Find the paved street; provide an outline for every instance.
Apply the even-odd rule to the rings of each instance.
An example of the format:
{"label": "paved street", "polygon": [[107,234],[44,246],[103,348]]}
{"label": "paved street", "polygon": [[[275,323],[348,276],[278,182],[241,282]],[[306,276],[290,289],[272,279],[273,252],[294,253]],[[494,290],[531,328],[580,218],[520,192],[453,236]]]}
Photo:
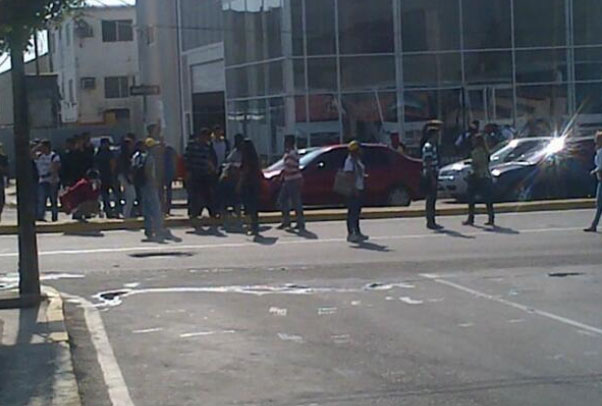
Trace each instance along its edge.
{"label": "paved street", "polygon": [[[346,243],[343,223],[310,223],[310,234],[302,236],[267,228],[256,242],[241,234],[195,234],[188,230],[174,230],[183,242],[158,245],[140,243],[142,233],[125,231],[83,236],[45,235],[39,237],[44,282],[66,294],[66,316],[84,405],[358,405],[599,405],[602,397],[602,234],[588,235],[580,230],[590,222],[590,210],[499,215],[500,228],[462,227],[460,217],[441,218],[444,232],[427,232],[421,219],[364,221],[362,230],[373,238],[359,247]],[[11,283],[16,266],[16,238],[0,236],[0,284]]]}

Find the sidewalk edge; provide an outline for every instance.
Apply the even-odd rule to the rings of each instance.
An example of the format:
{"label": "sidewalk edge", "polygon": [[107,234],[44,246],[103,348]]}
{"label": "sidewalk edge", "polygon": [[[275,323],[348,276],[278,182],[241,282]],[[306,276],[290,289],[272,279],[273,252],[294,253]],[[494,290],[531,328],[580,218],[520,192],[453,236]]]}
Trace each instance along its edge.
{"label": "sidewalk edge", "polygon": [[78,386],[74,371],[69,338],[65,323],[64,316],[63,301],[58,291],[51,287],[43,285],[42,290],[43,295],[47,298],[48,304],[46,315],[47,322],[53,325],[53,331],[49,335],[48,340],[57,344],[57,362],[55,375],[54,377],[52,406],[81,406],[81,400]]}

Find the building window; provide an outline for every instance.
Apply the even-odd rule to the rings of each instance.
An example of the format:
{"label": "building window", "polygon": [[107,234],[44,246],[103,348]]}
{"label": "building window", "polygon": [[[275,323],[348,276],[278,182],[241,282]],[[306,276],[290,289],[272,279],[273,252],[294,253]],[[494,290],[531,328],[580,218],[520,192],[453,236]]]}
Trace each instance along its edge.
{"label": "building window", "polygon": [[74,86],[73,79],[70,79],[68,82],[69,100],[69,101],[72,105],[75,101],[74,88]]}
{"label": "building window", "polygon": [[83,77],[81,80],[81,88],[85,90],[92,90],[96,88],[96,82],[94,77]]}
{"label": "building window", "polygon": [[106,77],[104,82],[105,88],[105,99],[125,98],[129,97],[129,82],[127,76],[122,76],[118,77]]}
{"label": "building window", "polygon": [[102,23],[102,34],[103,42],[120,42],[133,41],[133,20],[103,20]]}
{"label": "building window", "polygon": [[338,2],[339,30],[341,53],[346,54],[381,53],[394,53],[393,4],[392,0],[371,0],[370,7],[366,7],[365,0],[348,0]]}
{"label": "building window", "polygon": [[66,46],[70,46],[71,44],[71,25],[68,23],[66,23],[64,29],[65,27],[65,40]]}
{"label": "building window", "polygon": [[426,51],[453,50],[460,49],[460,18],[459,5],[458,1],[440,0],[406,0],[401,3],[402,21],[402,27],[403,52]]}

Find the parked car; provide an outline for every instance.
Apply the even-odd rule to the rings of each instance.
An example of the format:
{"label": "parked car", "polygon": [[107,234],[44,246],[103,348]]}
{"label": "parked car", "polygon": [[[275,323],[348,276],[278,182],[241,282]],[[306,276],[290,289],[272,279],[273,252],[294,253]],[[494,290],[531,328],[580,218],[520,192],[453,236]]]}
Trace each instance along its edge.
{"label": "parked car", "polygon": [[[408,206],[411,201],[420,197],[420,180],[422,165],[420,161],[401,154],[383,145],[371,144],[364,144],[362,148],[362,159],[366,166],[366,171],[368,178],[366,183],[365,204],[369,206]],[[304,179],[303,196],[304,205],[330,207],[341,206],[345,199],[333,191],[334,181],[337,171],[342,168],[348,153],[346,145],[337,145],[324,147],[301,150],[300,164]],[[265,184],[262,190],[261,206],[265,209],[275,209],[281,185],[280,175],[285,164],[281,160],[264,170]]]}
{"label": "parked car", "polygon": [[593,138],[565,138],[561,137],[553,139],[543,146],[535,149],[513,161],[499,164],[493,167],[492,172],[496,200],[503,201],[524,201],[542,199],[592,197],[595,193],[596,181],[590,173],[594,166],[593,160],[595,152],[595,146]]}
{"label": "parked car", "polygon": [[[439,191],[450,195],[458,201],[465,201],[467,198],[467,188],[468,190],[467,178],[471,169],[471,159],[466,159],[443,167],[440,171],[439,176]],[[502,163],[515,161],[528,152],[541,148],[553,139],[550,137],[536,137],[529,138],[515,139],[504,143],[496,148],[492,153],[490,166],[493,167]]]}

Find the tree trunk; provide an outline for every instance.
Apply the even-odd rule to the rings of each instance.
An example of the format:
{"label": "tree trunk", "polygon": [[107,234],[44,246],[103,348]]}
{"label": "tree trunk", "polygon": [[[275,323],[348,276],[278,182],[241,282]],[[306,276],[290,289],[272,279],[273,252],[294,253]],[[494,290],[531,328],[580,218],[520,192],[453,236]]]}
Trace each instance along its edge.
{"label": "tree trunk", "polygon": [[11,52],[14,117],[14,134],[16,169],[18,218],[19,272],[19,290],[21,295],[40,297],[40,287],[36,231],[35,227],[36,211],[37,186],[34,182],[34,176],[30,148],[29,120],[24,57],[23,52],[27,39],[25,35],[14,33],[9,40]]}

